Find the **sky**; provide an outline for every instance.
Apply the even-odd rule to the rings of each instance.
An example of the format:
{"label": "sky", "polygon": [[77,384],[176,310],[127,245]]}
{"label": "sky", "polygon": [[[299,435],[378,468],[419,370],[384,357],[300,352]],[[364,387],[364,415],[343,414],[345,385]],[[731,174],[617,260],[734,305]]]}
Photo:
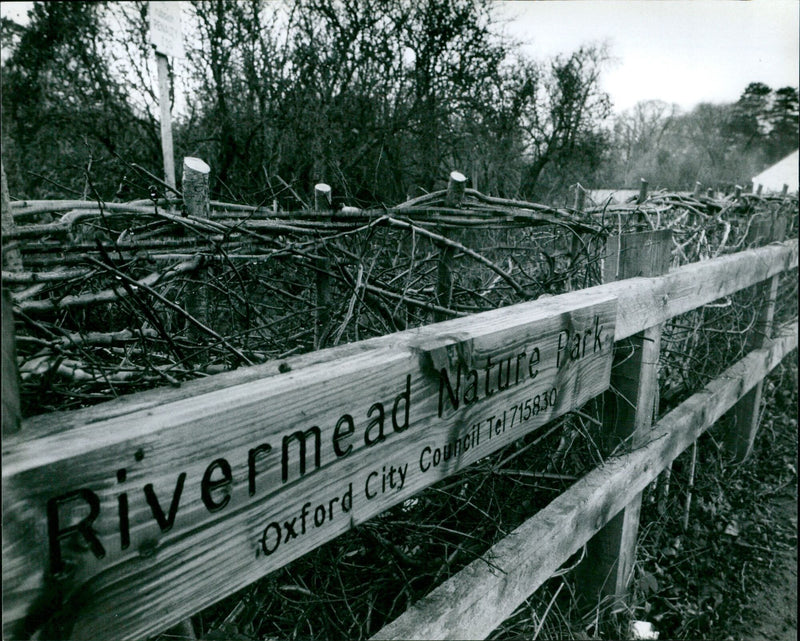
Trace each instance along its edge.
{"label": "sky", "polygon": [[[523,50],[535,59],[545,59],[560,54],[568,54],[583,44],[607,42],[613,59],[602,75],[602,87],[610,94],[616,112],[630,108],[639,101],[655,99],[675,103],[685,111],[702,102],[735,102],[750,82],[760,81],[774,89],[785,86],[797,86],[800,73],[800,0],[495,0],[507,34],[524,43]],[[2,2],[0,12],[22,23],[32,2]]]}
{"label": "sky", "polygon": [[508,34],[526,43],[524,50],[536,59],[569,53],[586,42],[608,42],[611,55],[616,59],[602,76],[602,86],[611,95],[615,112],[628,109],[640,101],[654,99],[677,103],[684,111],[701,102],[735,102],[750,82],[760,81],[773,88],[798,85],[800,50],[800,0],[580,0],[546,1],[516,0],[499,2],[501,15],[509,20],[505,27]]}

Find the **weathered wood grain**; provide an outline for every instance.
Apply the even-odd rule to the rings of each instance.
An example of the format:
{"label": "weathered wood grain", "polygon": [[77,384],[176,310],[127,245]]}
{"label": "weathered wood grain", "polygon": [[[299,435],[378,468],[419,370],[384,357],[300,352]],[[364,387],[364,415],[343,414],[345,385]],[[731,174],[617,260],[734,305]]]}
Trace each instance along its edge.
{"label": "weathered wood grain", "polygon": [[483,557],[491,559],[491,565],[478,559],[440,586],[375,635],[373,639],[440,639],[485,638],[568,559],[682,452],[727,411],[745,393],[751,389],[791,351],[797,348],[798,328],[796,322],[783,326],[770,346],[752,352],[659,421],[653,428],[642,447],[626,455],[607,460],[603,466],[592,471],[488,551]]}
{"label": "weathered wood grain", "polygon": [[6,439],[3,446],[3,520],[18,524],[4,540],[4,599],[4,634],[13,638],[26,624],[50,617],[48,609],[70,614],[58,622],[58,634],[80,638],[138,638],[160,630],[235,591],[601,393],[609,383],[616,301],[609,296],[591,294],[534,308],[506,308],[504,315],[481,316],[419,330],[400,345],[354,352],[342,358],[143,409],[35,438]]}
{"label": "weathered wood grain", "polygon": [[[413,398],[437,387],[421,362],[454,364],[450,357],[483,359],[493,351],[521,349],[532,332],[553,342],[556,329],[545,318],[570,318],[585,306],[617,300],[617,340],[797,265],[797,240],[677,269],[664,277],[632,279],[421,328],[274,363],[223,374],[173,390],[157,390],[77,412],[61,413],[24,422],[26,435],[3,440],[4,537],[4,634],[12,637],[36,604],[36,611],[46,619],[48,608],[60,602],[75,620],[61,622],[77,636],[137,637],[160,629],[209,604],[405,498],[451,471],[452,466],[436,470],[426,481],[411,477],[388,500],[369,501],[306,533],[300,546],[292,538],[280,551],[257,556],[261,543],[253,532],[300,517],[290,500],[311,493],[339,506],[349,489],[340,480],[353,478],[353,492],[363,492],[369,475],[394,464],[376,448],[340,459],[330,456],[331,436],[342,413],[342,397],[354,404],[355,442],[362,434],[372,400],[389,406],[401,391],[404,377],[413,372],[409,387]],[[48,531],[41,518],[54,488],[77,489],[88,487],[99,496],[100,514],[91,525],[106,544],[102,560],[85,549],[77,553],[82,561],[56,581],[47,580]],[[327,474],[331,458],[337,464],[336,482],[320,483],[315,473],[289,481],[285,496],[272,490],[248,499],[248,451],[270,442],[273,459],[281,453],[280,435],[318,424],[328,451],[319,469]],[[480,418],[478,411],[499,408],[529,388],[523,387],[460,411],[463,417],[435,420],[441,432],[411,428],[398,434],[387,428],[386,444],[395,447],[399,462],[413,465],[425,446],[459,436]],[[604,367],[567,368],[557,384],[567,390],[550,414],[539,417],[544,423],[602,389]],[[74,525],[89,515],[91,505],[77,498],[56,508],[61,523]],[[124,493],[129,499],[130,544],[123,550],[117,502]],[[273,462],[258,470],[257,485],[272,488],[281,468]],[[201,497],[201,478],[206,474],[211,506],[231,497],[222,512],[210,514]],[[420,424],[438,413],[430,401],[413,405]],[[459,466],[483,456],[485,442],[460,459]],[[222,464],[210,465],[220,457],[231,463],[231,482],[227,484]],[[500,434],[493,444],[499,447],[522,434]],[[252,425],[264,426],[255,441],[246,439]],[[169,514],[173,495],[178,508],[172,528]],[[374,398],[360,403],[365,389],[374,390]],[[144,500],[144,486],[151,484],[151,504]],[[182,473],[186,474],[182,494],[176,490]],[[525,425],[525,432],[540,426],[538,419]],[[281,409],[265,407],[279,397]]]}
{"label": "weathered wood grain", "polygon": [[631,279],[587,289],[582,291],[602,290],[617,296],[619,300],[617,331],[618,340],[624,338],[676,316],[728,295],[787,270],[798,267],[798,240],[794,240],[783,243],[777,243],[754,250],[749,250],[707,261],[695,263],[672,270],[667,275],[651,278]]}

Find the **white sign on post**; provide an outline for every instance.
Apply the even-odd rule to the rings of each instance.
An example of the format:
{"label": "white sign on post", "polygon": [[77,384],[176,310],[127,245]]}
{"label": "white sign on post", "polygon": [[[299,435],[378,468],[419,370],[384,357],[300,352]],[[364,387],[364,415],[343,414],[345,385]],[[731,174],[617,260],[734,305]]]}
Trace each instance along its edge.
{"label": "white sign on post", "polygon": [[150,29],[150,40],[157,52],[170,57],[183,57],[183,50],[181,24],[181,17],[182,3],[174,1],[149,1]]}

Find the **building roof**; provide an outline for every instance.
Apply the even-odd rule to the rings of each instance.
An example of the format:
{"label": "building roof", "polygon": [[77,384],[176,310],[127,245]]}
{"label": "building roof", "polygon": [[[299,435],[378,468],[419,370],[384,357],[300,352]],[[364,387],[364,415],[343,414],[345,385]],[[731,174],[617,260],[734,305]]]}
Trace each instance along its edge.
{"label": "building roof", "polygon": [[757,189],[758,185],[762,185],[764,192],[780,192],[783,188],[783,184],[788,185],[788,190],[790,194],[798,191],[798,173],[800,170],[800,149],[787,156],[778,162],[752,178],[754,188]]}

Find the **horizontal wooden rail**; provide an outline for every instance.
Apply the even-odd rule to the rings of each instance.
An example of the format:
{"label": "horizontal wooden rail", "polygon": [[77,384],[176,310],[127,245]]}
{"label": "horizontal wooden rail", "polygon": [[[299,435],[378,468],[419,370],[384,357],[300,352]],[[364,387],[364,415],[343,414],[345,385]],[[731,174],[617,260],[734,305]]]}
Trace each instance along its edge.
{"label": "horizontal wooden rail", "polygon": [[3,439],[3,636],[14,637],[58,614],[64,638],[137,638],[159,631],[278,568],[445,477],[582,404],[608,387],[613,342],[798,265],[797,240],[681,268],[663,277],[634,279],[522,304],[213,377],[174,389],[154,390],[76,412],[56,413],[25,421],[21,434]]}
{"label": "horizontal wooden rail", "polygon": [[646,445],[627,454],[607,460],[604,465],[592,471],[485,553],[484,557],[492,562],[476,560],[411,607],[406,612],[375,635],[373,639],[440,639],[485,638],[614,516],[621,510],[682,452],[762,379],[798,344],[798,323],[792,322],[782,327],[774,341],[767,347],[752,352],[660,420],[647,436]]}
{"label": "horizontal wooden rail", "polygon": [[[580,300],[587,292],[615,296],[619,301],[615,340],[621,340],[671,318],[758,283],[770,277],[798,266],[798,240],[784,242],[674,269],[666,276],[624,280],[514,306],[523,315],[561,300],[568,305]],[[499,322],[510,307],[365,340],[290,358],[235,370],[199,380],[185,383],[179,388],[162,388],[119,398],[97,406],[68,412],[53,412],[25,420],[26,439],[62,431],[176,401],[281,374],[287,367],[295,371],[375,350],[398,348],[437,333],[459,332],[475,318],[484,318],[489,322]]]}
{"label": "horizontal wooden rail", "polygon": [[[565,300],[553,298],[535,308],[508,307],[505,314],[473,317],[469,322],[434,326],[399,347],[367,350],[321,364],[206,393],[43,436],[4,439],[2,472],[5,521],[3,583],[5,636],[19,636],[26,626],[50,621],[58,638],[138,638],[158,631],[258,579],[457,471],[588,401],[608,387],[612,361],[616,300],[599,293]],[[54,612],[69,617],[55,622]]]}
{"label": "horizontal wooden rail", "polygon": [[782,272],[798,266],[798,240],[794,239],[783,243],[776,243],[757,249],[744,251],[707,261],[695,263],[678,268],[661,277],[629,279],[583,290],[587,292],[599,290],[617,296],[619,303],[617,333],[618,341],[676,316],[734,293]]}

